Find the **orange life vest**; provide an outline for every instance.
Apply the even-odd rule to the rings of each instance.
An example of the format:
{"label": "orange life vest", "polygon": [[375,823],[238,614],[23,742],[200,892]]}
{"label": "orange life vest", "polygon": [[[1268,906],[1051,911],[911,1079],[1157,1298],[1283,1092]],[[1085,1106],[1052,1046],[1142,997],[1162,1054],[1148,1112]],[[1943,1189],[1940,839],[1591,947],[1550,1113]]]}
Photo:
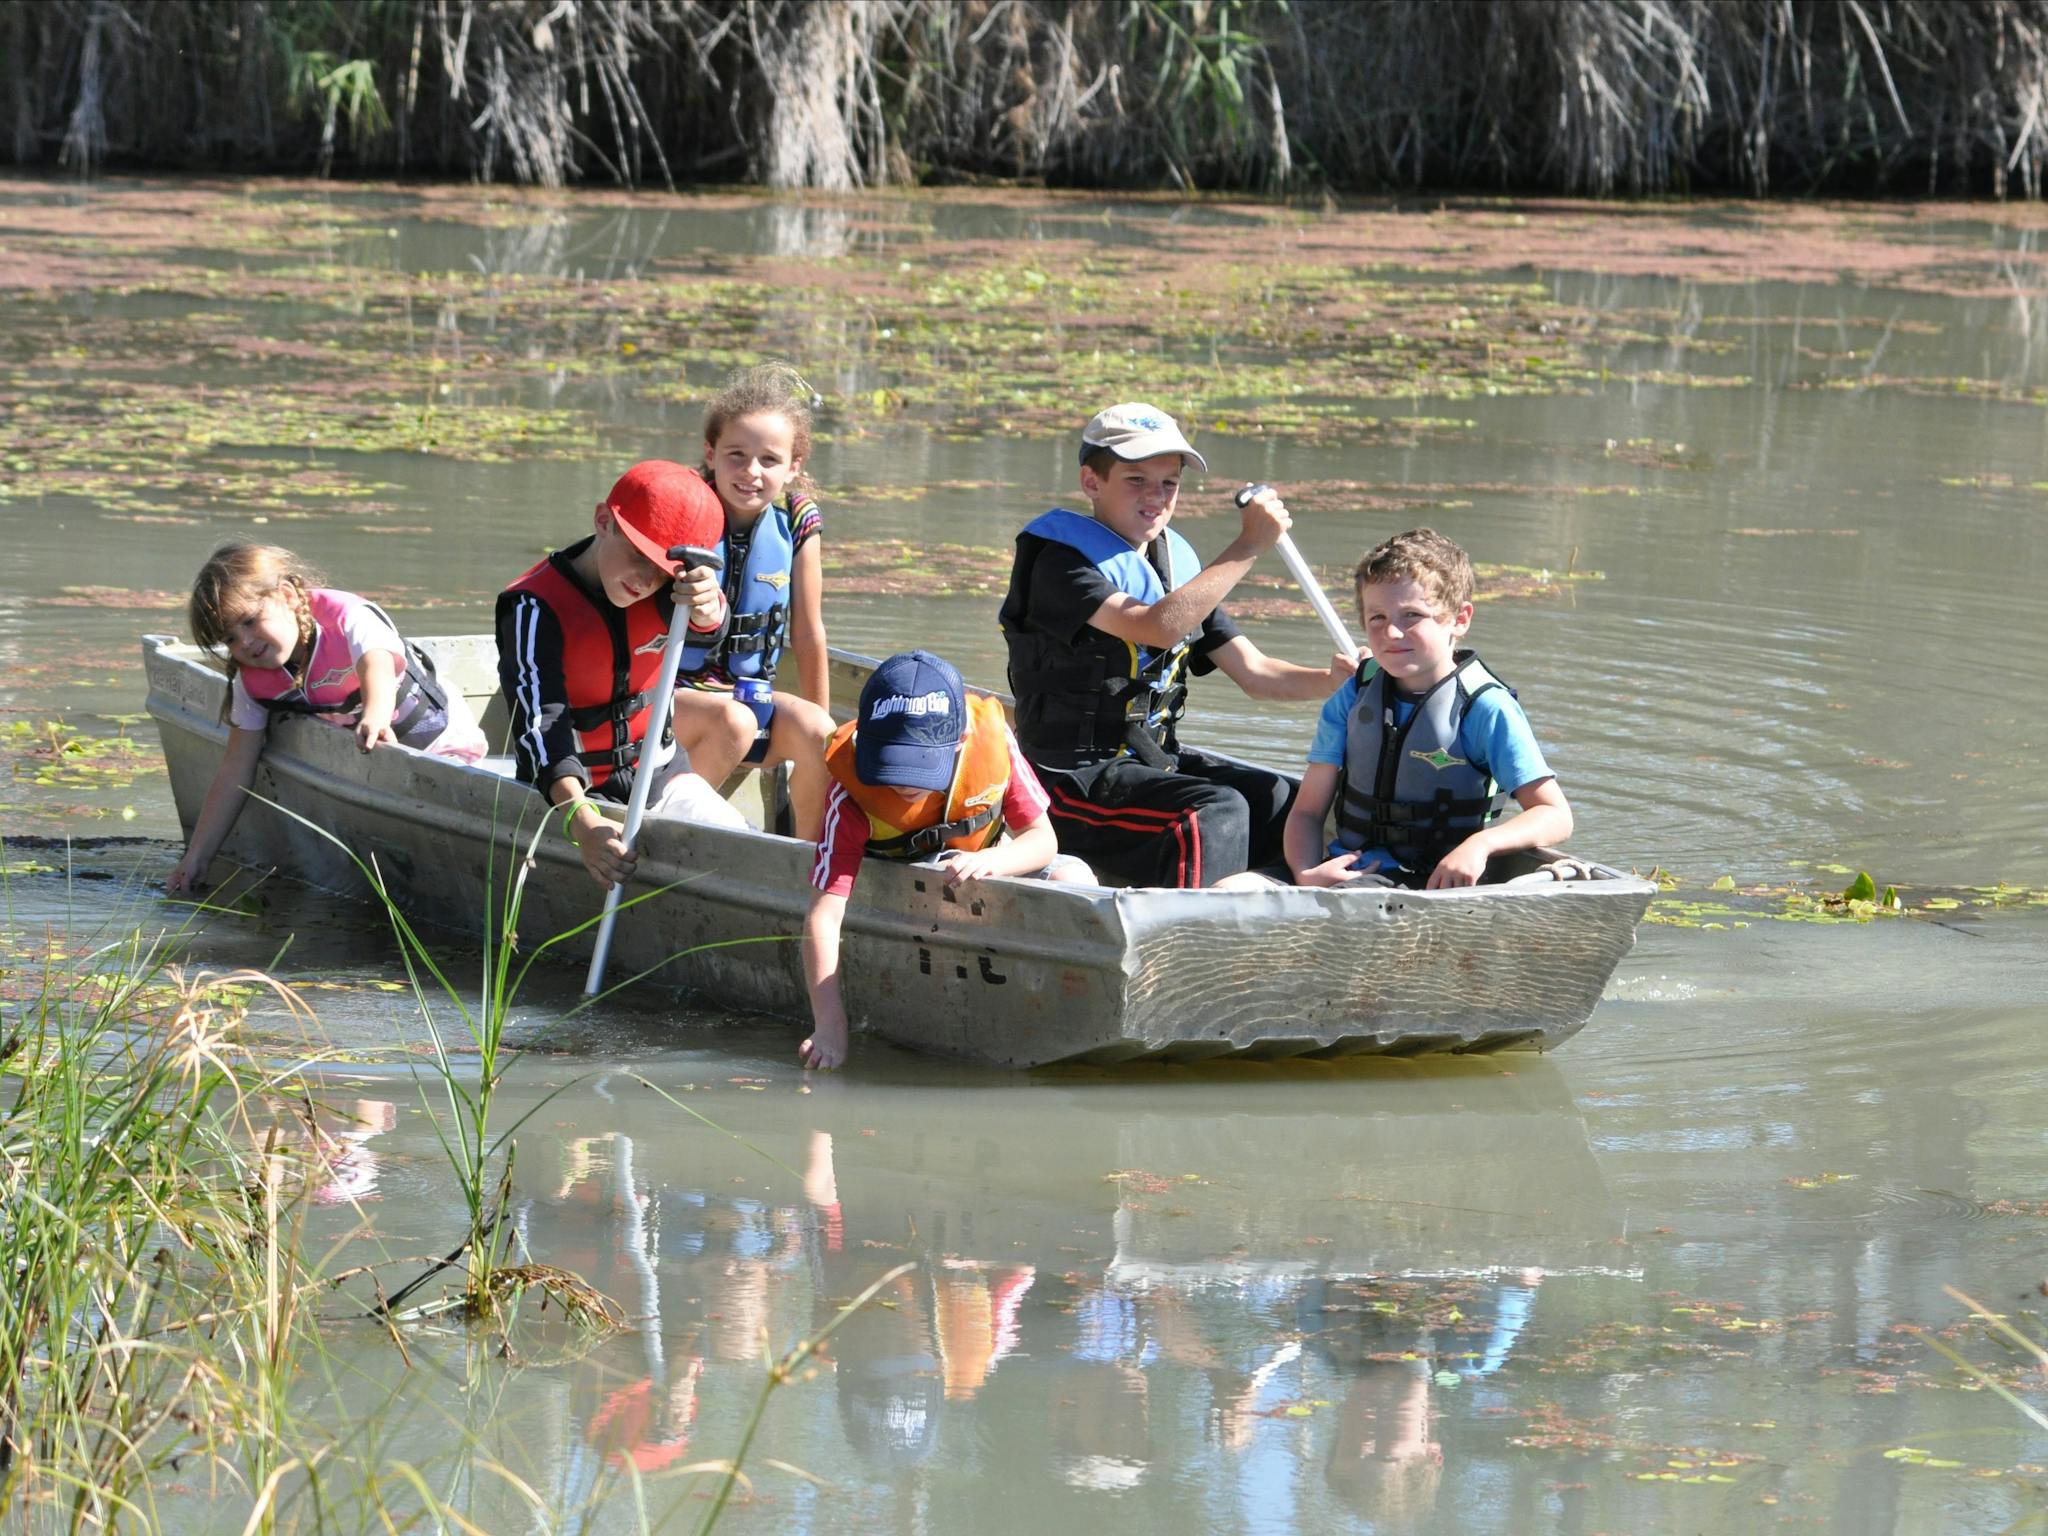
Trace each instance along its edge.
{"label": "orange life vest", "polygon": [[863,783],[854,774],[856,724],[853,720],[840,726],[827,746],[826,761],[829,772],[870,819],[869,855],[904,860],[924,859],[945,848],[973,851],[991,844],[1001,832],[1001,805],[1010,778],[1007,727],[999,701],[969,694],[965,735],[957,751],[952,785],[945,793]]}

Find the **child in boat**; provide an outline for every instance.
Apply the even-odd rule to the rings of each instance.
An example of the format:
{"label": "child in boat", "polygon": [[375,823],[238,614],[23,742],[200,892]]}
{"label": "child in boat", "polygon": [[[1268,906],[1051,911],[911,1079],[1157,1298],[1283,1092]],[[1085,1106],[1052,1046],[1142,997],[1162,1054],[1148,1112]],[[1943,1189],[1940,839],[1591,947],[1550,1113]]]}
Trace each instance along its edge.
{"label": "child in boat", "polygon": [[[675,609],[687,608],[691,643],[711,644],[726,631],[725,602],[717,573],[706,564],[687,568],[671,549],[717,547],[724,519],[716,497],[696,470],[669,461],[649,460],[630,467],[594,511],[592,535],[543,559],[500,594],[495,615],[500,683],[509,707],[517,777],[539,789],[552,806],[569,806],[564,825],[591,876],[605,889],[629,876],[637,860],[621,839],[622,825],[603,816],[599,802],[627,803]],[[672,738],[656,745],[647,807],[736,822],[738,818],[695,773],[688,753]]]}
{"label": "child in boat", "polygon": [[462,696],[439,685],[427,657],[403,641],[384,610],[360,596],[326,587],[312,570],[285,548],[237,541],[217,549],[198,573],[187,608],[194,642],[225,660],[230,684],[222,715],[230,727],[228,742],[183,856],[166,880],[167,891],[196,890],[240,812],[274,718],[298,713],[352,731],[361,750],[397,744],[473,763],[486,753],[486,739]]}
{"label": "child in boat", "polygon": [[1093,874],[1082,861],[1059,853],[1042,786],[1018,747],[996,700],[967,694],[957,671],[941,658],[921,650],[895,655],[878,666],[863,688],[856,717],[834,732],[826,756],[831,781],[805,925],[803,961],[815,1028],[799,1049],[803,1066],[837,1068],[848,1054],[848,1025],[839,982],[840,931],[847,901],[864,857],[943,861],[947,886],[995,876],[1038,875],[1051,880],[1092,884]]}
{"label": "child in boat", "polygon": [[1206,567],[1172,524],[1184,472],[1207,467],[1169,415],[1134,401],[1100,411],[1081,432],[1079,479],[1089,512],[1050,509],[1019,532],[1009,588],[1000,611],[1020,739],[1049,796],[1060,842],[1120,884],[1174,887],[1240,885],[1249,869],[1278,863],[1292,782],[1282,774],[1181,746],[1176,735],[1189,677],[1220,670],[1252,699],[1322,701],[1351,675],[1345,657],[1315,669],[1267,655],[1237,629],[1221,602],[1290,526],[1288,509],[1270,488],[1247,500],[1237,537]]}
{"label": "child in boat", "polygon": [[[822,601],[821,517],[803,466],[811,450],[811,391],[794,369],[776,363],[741,372],[712,400],[704,422],[703,465],[723,510],[723,592],[730,620],[718,636],[685,649],[676,704],[676,735],[705,779],[716,785],[742,764],[791,763],[789,789],[797,836],[815,840],[821,825],[826,786],[824,747],[832,733]],[[796,691],[775,690],[777,663],[785,649],[795,654]]]}
{"label": "child in boat", "polygon": [[[1376,885],[1437,889],[1474,885],[1496,855],[1564,842],[1573,829],[1573,816],[1513,692],[1492,675],[1473,652],[1454,648],[1473,620],[1473,572],[1465,551],[1435,530],[1424,528],[1396,535],[1368,552],[1354,577],[1370,656],[1323,707],[1301,785],[1286,825],[1286,856],[1297,883],[1305,886]],[[1338,806],[1336,838],[1324,847],[1324,818],[1334,800]],[[1522,809],[1513,819],[1497,821],[1510,796]]]}

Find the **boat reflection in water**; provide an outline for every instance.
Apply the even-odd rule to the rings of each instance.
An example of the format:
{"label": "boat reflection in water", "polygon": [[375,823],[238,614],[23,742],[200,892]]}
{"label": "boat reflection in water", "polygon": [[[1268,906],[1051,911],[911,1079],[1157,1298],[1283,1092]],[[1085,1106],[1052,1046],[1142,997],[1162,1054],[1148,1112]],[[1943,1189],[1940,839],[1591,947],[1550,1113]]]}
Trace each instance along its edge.
{"label": "boat reflection in water", "polygon": [[[1582,1286],[1639,1288],[1639,1276],[1612,1263],[1620,1227],[1563,1081],[1541,1061],[1401,1076],[1295,1069],[1297,1080],[1246,1091],[1243,1075],[1183,1074],[1170,1084],[1086,1077],[1050,1081],[871,1084],[796,1100],[813,1123],[792,1126],[768,1093],[720,1097],[739,1142],[684,1131],[653,1095],[619,1093],[605,1134],[562,1138],[560,1184],[520,1211],[520,1233],[534,1257],[579,1271],[622,1305],[632,1329],[560,1369],[554,1429],[524,1443],[560,1447],[548,1477],[558,1509],[590,1508],[629,1480],[732,1451],[763,1387],[763,1356],[831,1323],[843,1303],[899,1262],[914,1265],[839,1326],[819,1356],[819,1379],[779,1390],[752,1453],[753,1493],[727,1516],[741,1529],[1040,1529],[1074,1499],[1112,1495],[1135,1528],[1185,1531],[1191,1494],[1220,1528],[1310,1527],[1329,1517],[1411,1522],[1439,1503],[1463,1441],[1481,1458],[1503,1454],[1498,1421],[1552,1296]],[[1284,1098],[1301,1111],[1243,1113],[1233,1104]],[[684,1498],[686,1485],[656,1479],[646,1497]]]}

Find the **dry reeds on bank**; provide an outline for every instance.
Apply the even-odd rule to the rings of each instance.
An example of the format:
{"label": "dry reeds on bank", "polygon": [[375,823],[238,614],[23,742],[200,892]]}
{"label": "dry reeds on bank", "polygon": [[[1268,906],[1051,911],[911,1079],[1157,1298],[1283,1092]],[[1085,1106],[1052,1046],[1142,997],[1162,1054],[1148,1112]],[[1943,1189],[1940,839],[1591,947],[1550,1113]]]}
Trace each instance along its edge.
{"label": "dry reeds on bank", "polygon": [[720,180],[833,189],[978,175],[1100,185],[1238,188],[1480,188],[1588,193],[1869,191],[2040,197],[2048,154],[2048,0],[1164,0],[236,0],[5,0],[0,5],[0,139],[16,164],[91,169],[109,164],[457,175],[555,185],[590,178],[629,183]]}

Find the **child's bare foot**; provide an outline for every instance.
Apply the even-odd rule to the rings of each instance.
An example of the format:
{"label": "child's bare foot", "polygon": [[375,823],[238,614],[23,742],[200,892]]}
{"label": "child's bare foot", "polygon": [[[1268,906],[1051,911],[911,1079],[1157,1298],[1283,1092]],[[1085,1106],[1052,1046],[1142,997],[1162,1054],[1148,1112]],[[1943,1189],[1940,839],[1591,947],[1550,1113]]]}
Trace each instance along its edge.
{"label": "child's bare foot", "polygon": [[848,1037],[845,1024],[841,1022],[833,1025],[821,1025],[801,1045],[799,1051],[800,1064],[806,1069],[819,1070],[833,1070],[843,1065],[848,1053]]}

